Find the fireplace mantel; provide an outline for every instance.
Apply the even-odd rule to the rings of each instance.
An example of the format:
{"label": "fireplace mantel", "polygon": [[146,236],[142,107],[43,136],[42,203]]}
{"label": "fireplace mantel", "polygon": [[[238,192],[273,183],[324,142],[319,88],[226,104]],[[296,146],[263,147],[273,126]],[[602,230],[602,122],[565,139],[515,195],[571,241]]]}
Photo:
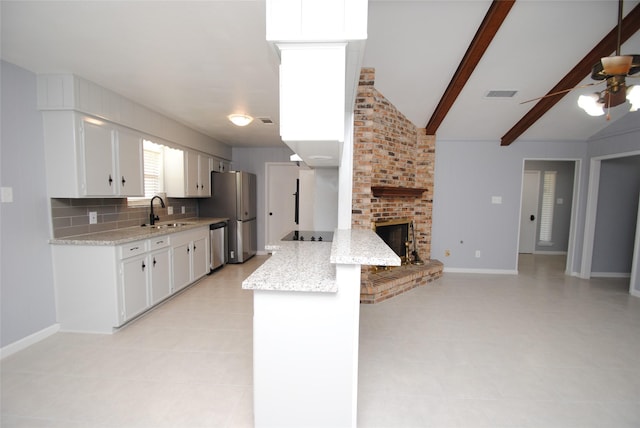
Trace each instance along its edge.
{"label": "fireplace mantel", "polygon": [[412,197],[417,198],[421,196],[428,189],[424,188],[411,188],[403,187],[381,186],[372,186],[371,189],[374,197]]}

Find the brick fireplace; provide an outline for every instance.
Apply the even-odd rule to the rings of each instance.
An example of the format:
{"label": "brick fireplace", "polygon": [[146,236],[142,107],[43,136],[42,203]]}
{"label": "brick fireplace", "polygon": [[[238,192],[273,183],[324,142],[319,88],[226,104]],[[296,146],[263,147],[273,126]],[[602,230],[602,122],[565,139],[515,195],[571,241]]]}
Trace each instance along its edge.
{"label": "brick fireplace", "polygon": [[352,229],[375,229],[376,223],[392,223],[405,219],[414,225],[409,237],[411,252],[415,248],[419,258],[425,262],[421,265],[409,264],[389,270],[378,269],[362,266],[361,303],[376,303],[437,279],[441,276],[443,267],[441,262],[430,259],[433,183],[435,155],[435,137],[426,135],[424,128],[417,128],[374,87],[375,73],[374,68],[362,68],[355,107],[354,128],[353,193],[352,208]]}

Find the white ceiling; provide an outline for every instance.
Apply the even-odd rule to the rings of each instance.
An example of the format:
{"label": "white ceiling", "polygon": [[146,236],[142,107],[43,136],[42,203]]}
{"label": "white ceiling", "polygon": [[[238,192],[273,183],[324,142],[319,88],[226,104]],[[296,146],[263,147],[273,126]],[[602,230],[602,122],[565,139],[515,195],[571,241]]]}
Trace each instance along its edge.
{"label": "white ceiling", "polygon": [[[265,1],[11,1],[1,0],[1,58],[36,73],[65,72],[77,74],[173,118],[231,146],[279,146],[278,113],[278,59],[265,40]],[[499,140],[535,103],[520,105],[521,101],[544,95],[617,24],[617,0],[518,0],[473,74],[436,134],[441,140]],[[427,123],[492,1],[488,0],[408,1],[369,1],[369,25],[363,65],[376,68],[376,87],[418,127]],[[589,117],[576,107],[577,95],[595,91],[592,87],[570,93],[518,139],[522,141],[584,141],[627,113],[628,105],[612,109],[612,120]],[[270,117],[276,125],[264,125],[259,120],[242,129],[228,123],[227,114],[243,111],[255,117]],[[517,96],[508,100],[490,100],[483,97],[490,90],[518,90]],[[622,52],[640,54],[640,31],[622,46]],[[640,1],[625,1],[625,14]],[[313,100],[313,85],[310,81],[309,98]],[[628,83],[640,83],[637,78]]]}

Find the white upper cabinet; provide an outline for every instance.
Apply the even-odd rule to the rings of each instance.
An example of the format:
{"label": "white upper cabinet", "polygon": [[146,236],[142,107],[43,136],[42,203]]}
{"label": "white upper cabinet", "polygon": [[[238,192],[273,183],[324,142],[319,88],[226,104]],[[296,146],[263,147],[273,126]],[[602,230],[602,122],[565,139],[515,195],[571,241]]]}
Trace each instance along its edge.
{"label": "white upper cabinet", "polygon": [[212,171],[221,172],[226,172],[231,171],[231,162],[222,159],[216,158],[212,158],[212,162],[213,160]]}
{"label": "white upper cabinet", "polygon": [[133,131],[108,122],[70,111],[44,111],[43,116],[45,139],[45,150],[48,193],[50,197],[107,197],[144,196],[143,173],[142,136]]}
{"label": "white upper cabinet", "polygon": [[210,176],[212,165],[212,157],[204,154],[193,151],[170,148],[165,148],[165,190],[168,197],[211,197]]}
{"label": "white upper cabinet", "polygon": [[144,195],[144,181],[143,138],[138,134],[132,131],[124,130],[121,129],[117,131],[117,164],[119,169],[118,180],[119,194],[122,196],[139,196]]}

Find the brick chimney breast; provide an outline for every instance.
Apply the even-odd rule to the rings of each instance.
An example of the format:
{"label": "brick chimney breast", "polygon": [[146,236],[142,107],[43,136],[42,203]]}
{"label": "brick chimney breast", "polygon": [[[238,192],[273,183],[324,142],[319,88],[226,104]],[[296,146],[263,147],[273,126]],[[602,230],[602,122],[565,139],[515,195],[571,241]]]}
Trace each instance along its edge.
{"label": "brick chimney breast", "polygon": [[[416,279],[417,274],[413,273],[410,282],[414,284],[398,283],[395,290],[384,287],[384,296],[372,289],[371,280],[378,273],[372,273],[370,267],[363,267],[361,301],[371,303],[382,300],[439,277],[442,271],[442,263],[431,259],[431,237],[435,150],[435,136],[426,134],[425,128],[418,128],[411,122],[375,88],[375,68],[362,68],[356,99],[354,122],[354,141],[352,223],[353,229],[371,229],[375,221],[406,218],[414,221],[416,251],[427,267],[422,270],[431,272],[425,280]],[[374,197],[371,188],[379,186],[428,189],[418,197]]]}

